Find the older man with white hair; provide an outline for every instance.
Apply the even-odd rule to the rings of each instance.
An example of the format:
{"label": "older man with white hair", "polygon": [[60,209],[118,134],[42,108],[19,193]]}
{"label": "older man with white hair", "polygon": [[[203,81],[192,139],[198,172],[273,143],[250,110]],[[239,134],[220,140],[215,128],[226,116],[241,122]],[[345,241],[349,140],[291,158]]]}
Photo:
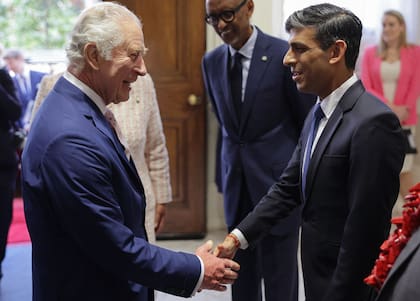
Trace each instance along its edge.
{"label": "older man with white hair", "polygon": [[106,105],[126,101],[129,97],[131,85],[138,77],[146,75],[146,68],[143,58],[145,47],[141,23],[135,15],[123,6],[114,3],[104,2],[93,6],[82,12],[73,30],[67,50],[69,65],[66,73],[58,80],[34,118],[22,158],[23,192],[27,222],[32,241],[33,263],[33,301],[84,301],[110,301],[121,300],[128,301],[153,300],[153,289],[185,297],[189,297],[200,289],[226,290],[226,284],[231,284],[237,276],[238,264],[231,260],[218,258],[211,254],[212,243],[208,242],[197,249],[196,255],[172,251],[148,244],[144,223],[145,203],[144,189],[130,155],[126,151],[123,138]]}

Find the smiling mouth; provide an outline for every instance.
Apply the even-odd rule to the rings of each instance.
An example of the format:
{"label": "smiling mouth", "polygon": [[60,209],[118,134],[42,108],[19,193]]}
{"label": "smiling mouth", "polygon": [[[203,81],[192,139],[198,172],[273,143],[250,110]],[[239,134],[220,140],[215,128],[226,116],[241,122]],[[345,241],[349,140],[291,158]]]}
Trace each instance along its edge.
{"label": "smiling mouth", "polygon": [[296,71],[292,71],[292,78],[294,81],[298,81],[302,76],[302,72]]}
{"label": "smiling mouth", "polygon": [[222,37],[231,33],[231,30],[225,30],[220,32],[219,33],[221,37],[222,35]]}

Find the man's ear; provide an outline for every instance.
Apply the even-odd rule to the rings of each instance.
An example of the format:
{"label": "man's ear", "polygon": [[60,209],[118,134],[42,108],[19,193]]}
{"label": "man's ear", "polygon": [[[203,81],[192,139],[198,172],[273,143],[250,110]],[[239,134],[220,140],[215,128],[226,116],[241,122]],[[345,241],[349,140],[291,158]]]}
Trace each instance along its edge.
{"label": "man's ear", "polygon": [[92,69],[97,70],[99,69],[100,54],[95,43],[87,43],[84,47],[84,56],[86,60],[86,62]]}
{"label": "man's ear", "polygon": [[343,40],[336,40],[334,44],[330,47],[330,60],[329,60],[331,64],[334,64],[342,60],[346,61],[345,60],[345,53],[347,49],[347,43]]}

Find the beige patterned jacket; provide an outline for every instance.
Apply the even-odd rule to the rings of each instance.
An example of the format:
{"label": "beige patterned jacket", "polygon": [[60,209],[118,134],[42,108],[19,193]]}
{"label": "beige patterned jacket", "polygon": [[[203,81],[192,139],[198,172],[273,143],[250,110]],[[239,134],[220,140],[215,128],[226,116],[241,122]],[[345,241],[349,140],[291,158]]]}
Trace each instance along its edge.
{"label": "beige patterned jacket", "polygon": [[[169,158],[160,114],[153,82],[149,74],[145,76],[139,76],[136,82],[132,84],[129,101],[107,105],[113,112],[124,136],[128,143],[129,149],[144,187],[146,196],[146,210],[145,225],[148,236],[150,242],[155,242],[156,236],[154,232],[156,204],[165,204],[172,201],[172,195],[170,182],[169,163]],[[38,110],[41,104],[60,76],[62,74],[53,74],[55,75],[45,76],[41,82],[32,113],[32,119]]]}

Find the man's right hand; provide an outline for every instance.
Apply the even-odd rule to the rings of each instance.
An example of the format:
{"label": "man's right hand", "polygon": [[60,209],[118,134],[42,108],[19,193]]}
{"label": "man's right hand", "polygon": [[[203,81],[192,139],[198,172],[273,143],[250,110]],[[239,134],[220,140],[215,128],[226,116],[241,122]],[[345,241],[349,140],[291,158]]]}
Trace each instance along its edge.
{"label": "man's right hand", "polygon": [[238,238],[232,234],[228,234],[222,243],[218,244],[214,251],[214,253],[217,257],[233,259],[240,245]]}
{"label": "man's right hand", "polygon": [[219,291],[224,291],[227,289],[226,284],[232,284],[238,276],[237,272],[238,272],[240,268],[239,264],[232,260],[224,258],[219,258],[212,254],[213,242],[209,240],[201,246],[196,250],[196,255],[200,257],[204,265],[204,276],[203,281],[201,285],[200,290],[205,289],[209,289]]}

